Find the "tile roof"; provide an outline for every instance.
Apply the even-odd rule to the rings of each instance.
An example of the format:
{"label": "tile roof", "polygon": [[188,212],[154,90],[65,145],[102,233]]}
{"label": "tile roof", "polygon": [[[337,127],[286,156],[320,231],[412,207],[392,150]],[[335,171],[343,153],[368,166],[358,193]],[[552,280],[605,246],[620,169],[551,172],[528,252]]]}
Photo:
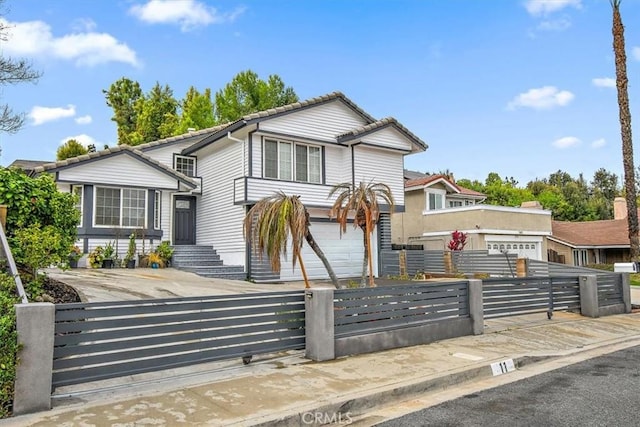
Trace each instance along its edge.
{"label": "tile roof", "polygon": [[404,169],[404,177],[405,181],[408,180],[421,178],[429,176],[430,175],[421,172]]}
{"label": "tile roof", "polygon": [[486,197],[486,195],[477,191],[462,187],[458,185],[445,175],[441,174],[436,174],[434,175],[427,175],[423,177],[419,178],[411,179],[405,181],[405,188],[414,187],[422,187],[439,180],[444,180],[453,187],[457,189],[460,194],[469,195],[469,196]]}
{"label": "tile roof", "polygon": [[629,245],[628,226],[626,218],[617,220],[607,220],[576,222],[556,221],[552,221],[552,237],[574,246],[614,246]]}
{"label": "tile roof", "polygon": [[248,121],[265,118],[283,113],[300,109],[306,107],[326,102],[336,99],[340,99],[347,104],[369,122],[375,122],[376,120],[353,102],[342,93],[338,91],[327,94],[283,106],[245,115],[241,120]]}
{"label": "tile roof", "polygon": [[221,130],[229,126],[231,123],[224,123],[226,124],[219,125],[212,127],[194,131],[188,132],[184,134],[177,135],[154,141],[134,146],[139,150],[143,150],[161,145],[185,140],[195,138],[201,139],[211,134]]}
{"label": "tile roof", "polygon": [[7,168],[19,168],[27,172],[31,171],[35,168],[43,165],[50,162],[48,161],[33,160],[19,159],[15,159]]}
{"label": "tile roof", "polygon": [[174,176],[183,182],[193,186],[194,188],[198,186],[197,182],[191,178],[181,173],[174,170],[150,157],[139,150],[138,149],[127,145],[121,145],[110,147],[104,150],[89,153],[79,156],[60,161],[47,163],[32,169],[35,174],[46,172],[65,167],[71,166],[91,160],[103,157],[108,157],[117,153],[128,152]]}
{"label": "tile roof", "polygon": [[385,127],[391,125],[397,128],[417,145],[424,149],[428,148],[427,144],[417,136],[392,117],[388,117],[354,129],[342,134],[337,137],[338,141],[349,140]]}

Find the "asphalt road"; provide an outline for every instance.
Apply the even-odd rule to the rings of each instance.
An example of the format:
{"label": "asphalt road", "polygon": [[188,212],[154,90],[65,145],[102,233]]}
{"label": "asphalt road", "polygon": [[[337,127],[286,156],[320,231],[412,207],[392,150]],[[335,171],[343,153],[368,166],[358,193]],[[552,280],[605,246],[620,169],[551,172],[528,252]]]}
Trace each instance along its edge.
{"label": "asphalt road", "polygon": [[384,427],[437,426],[582,426],[640,426],[640,345],[509,384],[469,395],[380,424]]}

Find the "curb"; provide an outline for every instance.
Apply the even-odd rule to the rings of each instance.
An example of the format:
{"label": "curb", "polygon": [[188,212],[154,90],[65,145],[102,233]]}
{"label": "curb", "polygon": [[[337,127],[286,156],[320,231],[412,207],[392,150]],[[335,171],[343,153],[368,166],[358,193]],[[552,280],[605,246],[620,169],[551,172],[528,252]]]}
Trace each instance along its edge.
{"label": "curb", "polygon": [[334,400],[291,410],[287,413],[269,415],[231,425],[246,425],[258,427],[303,426],[317,426],[331,424],[349,424],[369,410],[379,407],[410,399],[415,396],[431,392],[442,391],[475,380],[489,378],[495,376],[491,365],[502,362],[511,361],[517,369],[532,365],[541,364],[556,359],[569,358],[578,354],[593,352],[604,347],[613,347],[611,353],[620,349],[616,346],[622,344],[626,347],[636,345],[636,341],[640,342],[640,335],[622,338],[548,355],[525,355],[511,358],[507,357],[486,361],[481,365],[433,378],[428,378],[409,383],[399,384],[382,387],[378,390],[363,391],[349,398],[339,397]]}

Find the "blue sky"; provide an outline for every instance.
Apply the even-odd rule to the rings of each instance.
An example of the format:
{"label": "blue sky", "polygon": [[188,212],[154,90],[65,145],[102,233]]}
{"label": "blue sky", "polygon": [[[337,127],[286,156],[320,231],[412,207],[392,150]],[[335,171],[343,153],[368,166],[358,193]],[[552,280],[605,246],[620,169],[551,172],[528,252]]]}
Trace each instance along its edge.
{"label": "blue sky", "polygon": [[[16,159],[53,160],[59,144],[72,137],[101,146],[116,144],[116,128],[101,90],[123,76],[138,81],[146,93],[156,82],[169,85],[180,100],[192,84],[201,91],[208,87],[215,92],[242,70],[252,69],[263,78],[276,73],[304,99],[339,90],[376,118],[393,116],[429,144],[427,152],[406,157],[406,168],[433,172],[448,169],[457,177],[484,180],[489,171],[516,178],[522,184],[561,169],[575,176],[582,171],[589,181],[600,166],[621,175],[622,166],[611,34],[611,8],[608,0],[289,1],[139,0],[6,0],[3,16],[13,27],[9,42],[2,42],[3,55],[27,58],[44,74],[38,83],[3,87],[2,101],[28,114],[26,126],[15,135],[0,134],[2,150],[0,164],[7,165]],[[640,0],[622,0],[622,10],[626,33],[632,124],[640,124]],[[636,165],[640,164],[640,144],[636,143]]]}

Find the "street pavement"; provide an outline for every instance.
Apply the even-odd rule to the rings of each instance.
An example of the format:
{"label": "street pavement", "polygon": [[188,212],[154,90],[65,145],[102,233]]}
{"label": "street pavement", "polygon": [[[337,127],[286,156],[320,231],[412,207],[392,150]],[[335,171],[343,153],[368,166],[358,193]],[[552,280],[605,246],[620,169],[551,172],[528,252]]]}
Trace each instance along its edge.
{"label": "street pavement", "polygon": [[244,426],[248,425],[285,426],[311,425],[329,421],[360,426],[372,425],[390,418],[376,409],[388,405],[402,407],[401,402],[426,393],[463,388],[471,382],[493,379],[496,372],[491,365],[512,360],[517,369],[494,378],[514,378],[531,367],[547,364],[553,369],[562,365],[562,361],[576,361],[640,344],[640,312],[593,319],[570,313],[556,312],[551,320],[546,320],[546,313],[488,320],[483,335],[454,338],[429,344],[343,358],[327,362],[310,362],[300,353],[258,356],[246,367],[239,359],[149,375],[145,374],[91,385],[96,389],[67,387],[57,390],[53,410],[1,421],[0,426],[78,426],[199,425]]}

